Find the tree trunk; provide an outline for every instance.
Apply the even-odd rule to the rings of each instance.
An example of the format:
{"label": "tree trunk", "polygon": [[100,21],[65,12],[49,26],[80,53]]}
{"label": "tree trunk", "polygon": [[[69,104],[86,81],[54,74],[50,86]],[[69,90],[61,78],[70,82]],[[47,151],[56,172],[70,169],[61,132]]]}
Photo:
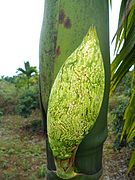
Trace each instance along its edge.
{"label": "tree trunk", "polygon": [[47,180],[56,180],[61,178],[56,176],[55,171],[56,170],[51,149],[50,149],[47,136],[47,113],[48,101],[50,93],[51,88],[56,77],[61,67],[65,61],[71,54],[81,43],[84,37],[88,31],[91,26],[95,26],[99,40],[102,55],[104,64],[105,74],[105,88],[103,101],[101,109],[95,125],[91,132],[84,138],[77,151],[75,159],[75,166],[79,175],[71,179],[85,180],[94,179],[99,179],[102,173],[102,154],[103,144],[107,136],[107,116],[108,102],[110,73],[109,52],[109,19],[108,4],[108,0],[61,0],[45,0],[45,5],[44,16],[41,34],[40,43],[40,78],[41,100],[42,101],[41,106],[43,114],[43,123],[45,127],[46,139],[47,163]]}

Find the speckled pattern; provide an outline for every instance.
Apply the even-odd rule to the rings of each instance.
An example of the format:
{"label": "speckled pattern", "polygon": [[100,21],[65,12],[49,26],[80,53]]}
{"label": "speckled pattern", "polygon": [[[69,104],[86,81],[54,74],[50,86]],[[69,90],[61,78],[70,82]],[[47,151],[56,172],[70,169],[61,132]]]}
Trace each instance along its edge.
{"label": "speckled pattern", "polygon": [[104,70],[103,62],[96,30],[94,27],[91,27],[82,42],[80,46],[69,56],[61,68],[56,78],[52,88],[49,100],[48,112],[47,119],[47,123],[49,142],[54,156],[58,159],[66,159],[71,157],[78,146],[91,129],[96,121],[98,115],[100,110],[103,98],[105,81]]}

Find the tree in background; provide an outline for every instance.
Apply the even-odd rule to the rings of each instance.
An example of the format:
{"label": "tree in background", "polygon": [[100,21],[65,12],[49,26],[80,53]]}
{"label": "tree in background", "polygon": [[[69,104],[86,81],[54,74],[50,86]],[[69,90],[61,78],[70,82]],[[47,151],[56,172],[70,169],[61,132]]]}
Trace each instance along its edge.
{"label": "tree in background", "polygon": [[[131,89],[131,93],[129,102],[124,114],[124,125],[122,134],[121,139],[126,135],[126,139],[128,143],[129,142],[133,139],[135,138],[135,65],[134,67],[135,61],[135,1],[133,0],[122,0],[121,5],[119,16],[118,28],[117,32],[115,36],[116,42],[115,49],[116,57],[112,63],[111,66],[111,91],[110,93],[112,94],[125,75],[130,71],[130,68],[132,68],[132,74]],[[128,171],[129,172],[135,163],[135,149],[132,154],[132,156],[130,160]]]}
{"label": "tree in background", "polygon": [[25,69],[19,68],[17,69],[22,73],[12,77],[5,76],[7,77],[3,76],[0,79],[0,112],[2,112],[4,114],[16,114],[16,113],[24,117],[29,117],[27,116],[31,115],[32,111],[36,109],[39,109],[39,87],[38,82],[39,76],[37,71],[35,67],[30,66],[29,62],[26,62],[25,65]]}
{"label": "tree in background", "polygon": [[35,66],[30,66],[30,64],[27,60],[27,62],[24,62],[24,65],[25,69],[21,68],[19,68],[18,67],[17,72],[21,72],[20,76],[23,80],[23,77],[26,77],[27,81],[26,80],[27,84],[27,88],[29,89],[30,84],[30,80],[32,77],[32,76],[37,74],[37,70]]}
{"label": "tree in background", "polygon": [[17,71],[18,72],[20,71],[21,72],[16,78],[16,83],[15,81],[16,86],[19,90],[19,96],[16,107],[16,112],[20,115],[26,117],[27,117],[31,114],[34,109],[39,108],[39,87],[38,82],[39,76],[37,70],[35,66],[30,66],[30,64],[27,60],[27,62],[24,62],[24,65],[25,69],[21,68],[18,68]]}

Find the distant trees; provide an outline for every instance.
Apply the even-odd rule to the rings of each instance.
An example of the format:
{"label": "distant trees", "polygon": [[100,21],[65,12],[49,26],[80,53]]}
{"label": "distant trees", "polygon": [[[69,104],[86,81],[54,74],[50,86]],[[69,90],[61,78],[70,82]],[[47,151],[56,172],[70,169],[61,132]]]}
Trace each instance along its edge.
{"label": "distant trees", "polygon": [[39,107],[39,97],[38,78],[38,72],[36,67],[35,66],[31,66],[29,62],[27,61],[28,62],[24,62],[24,69],[22,68],[18,68],[17,70],[18,74],[13,76],[14,77],[5,76],[1,76],[0,81],[0,113],[5,114],[16,114],[16,113],[22,116],[27,117],[31,114],[34,109],[38,109]]}
{"label": "distant trees", "polygon": [[30,66],[30,64],[27,60],[27,62],[24,62],[24,67],[26,68],[22,69],[24,68],[19,68],[18,67],[17,72],[21,72],[20,76],[21,74],[21,77],[26,77],[27,87],[29,90],[30,83],[30,79],[31,79],[33,75],[37,75],[38,74],[37,70],[35,66]]}

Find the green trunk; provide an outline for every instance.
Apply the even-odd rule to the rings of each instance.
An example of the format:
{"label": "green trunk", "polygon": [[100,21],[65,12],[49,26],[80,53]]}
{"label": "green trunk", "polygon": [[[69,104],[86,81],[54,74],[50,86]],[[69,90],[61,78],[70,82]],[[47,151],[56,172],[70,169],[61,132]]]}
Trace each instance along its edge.
{"label": "green trunk", "polygon": [[[95,27],[99,41],[101,51],[104,65],[105,75],[105,88],[103,102],[98,117],[94,126],[92,130],[83,140],[79,146],[75,158],[74,164],[77,172],[79,172],[79,175],[71,179],[85,180],[94,179],[99,179],[102,173],[102,147],[107,135],[107,109],[108,105],[109,83],[110,75],[109,52],[109,27],[108,0],[45,0],[45,10],[44,17],[41,34],[40,45],[40,80],[41,100],[41,104],[43,119],[46,134],[47,136],[47,116],[48,102],[50,94],[51,89],[57,75],[61,67],[66,60],[78,47],[82,43],[83,39],[92,25]],[[52,180],[61,179],[55,175],[55,167],[53,155],[48,143],[48,139],[46,136],[47,158],[47,170],[48,168],[47,179]]]}

